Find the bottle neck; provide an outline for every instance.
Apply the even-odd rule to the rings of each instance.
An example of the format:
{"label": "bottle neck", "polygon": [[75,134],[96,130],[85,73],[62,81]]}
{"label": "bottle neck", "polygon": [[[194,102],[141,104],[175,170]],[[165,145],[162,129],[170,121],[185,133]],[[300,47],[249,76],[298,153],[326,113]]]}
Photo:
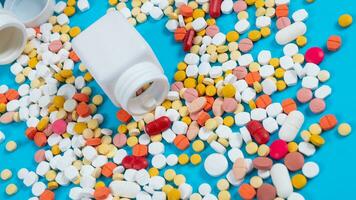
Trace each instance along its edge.
{"label": "bottle neck", "polygon": [[[116,84],[115,89],[115,94],[116,100],[120,103],[121,107],[133,115],[140,116],[152,110],[158,105],[162,103],[166,97],[168,93],[169,86],[167,78],[164,75],[161,67],[153,63],[149,62],[141,62],[127,69],[120,77]],[[136,92],[147,84],[151,85],[140,95],[136,96]]]}

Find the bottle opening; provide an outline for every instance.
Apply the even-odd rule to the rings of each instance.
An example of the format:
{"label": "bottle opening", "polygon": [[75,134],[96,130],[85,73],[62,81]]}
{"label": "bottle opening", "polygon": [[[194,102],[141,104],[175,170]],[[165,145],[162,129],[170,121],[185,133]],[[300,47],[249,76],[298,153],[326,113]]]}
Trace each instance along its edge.
{"label": "bottle opening", "polygon": [[152,84],[154,82],[151,82],[144,84],[141,88],[136,91],[136,96],[138,96],[145,92],[148,88],[149,90],[149,88]]}
{"label": "bottle opening", "polygon": [[4,28],[0,30],[0,38],[4,38],[0,40],[0,60],[11,60],[15,57],[17,57],[19,53],[20,54],[22,50],[23,42],[25,39],[21,30],[17,27],[13,26],[9,26]]}

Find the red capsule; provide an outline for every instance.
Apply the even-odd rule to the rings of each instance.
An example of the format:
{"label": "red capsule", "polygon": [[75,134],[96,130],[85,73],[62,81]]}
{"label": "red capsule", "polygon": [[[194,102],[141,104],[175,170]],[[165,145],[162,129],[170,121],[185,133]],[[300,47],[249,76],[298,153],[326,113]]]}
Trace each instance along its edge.
{"label": "red capsule", "polygon": [[222,0],[210,0],[209,13],[209,15],[213,18],[218,18],[221,14],[221,8]]}
{"label": "red capsule", "polygon": [[122,164],[125,169],[137,169],[135,170],[146,169],[148,166],[148,162],[146,158],[144,157],[140,157],[131,155],[127,155],[122,161]]}
{"label": "red capsule", "polygon": [[184,51],[188,52],[191,48],[193,45],[193,40],[194,38],[196,33],[195,32],[193,29],[189,29],[186,33],[183,41],[183,47]]}
{"label": "red capsule", "polygon": [[149,123],[145,126],[145,131],[149,136],[153,136],[159,134],[164,131],[171,127],[171,123],[170,119],[166,116],[163,116]]}
{"label": "red capsule", "polygon": [[247,128],[249,131],[254,140],[259,144],[266,144],[269,140],[270,139],[270,135],[269,133],[263,126],[259,121],[253,120],[247,124]]}

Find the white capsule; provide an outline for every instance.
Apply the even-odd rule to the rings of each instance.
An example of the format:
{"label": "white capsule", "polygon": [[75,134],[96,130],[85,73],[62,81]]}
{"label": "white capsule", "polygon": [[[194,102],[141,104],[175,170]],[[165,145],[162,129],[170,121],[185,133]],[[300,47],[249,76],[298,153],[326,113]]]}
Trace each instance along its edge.
{"label": "white capsule", "polygon": [[271,177],[273,184],[275,187],[277,191],[278,196],[283,198],[287,198],[289,196],[293,193],[293,187],[290,180],[290,176],[288,170],[285,165],[278,163],[272,166],[270,173],[271,173]]}
{"label": "white capsule", "polygon": [[282,29],[277,32],[275,38],[276,42],[280,45],[284,45],[293,41],[299,36],[301,36],[305,34],[307,30],[307,29],[306,25],[302,22],[296,22]]}

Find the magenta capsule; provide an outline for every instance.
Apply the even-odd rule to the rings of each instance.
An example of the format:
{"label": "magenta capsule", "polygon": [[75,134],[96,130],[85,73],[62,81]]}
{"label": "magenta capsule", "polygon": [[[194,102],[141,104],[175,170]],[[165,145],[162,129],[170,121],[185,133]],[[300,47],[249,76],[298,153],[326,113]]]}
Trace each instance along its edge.
{"label": "magenta capsule", "polygon": [[183,41],[183,47],[184,51],[188,52],[191,48],[193,45],[193,40],[194,38],[196,33],[195,32],[193,29],[189,29],[186,33]]}
{"label": "magenta capsule", "polygon": [[210,0],[209,13],[209,15],[213,18],[218,18],[221,14],[221,8],[222,0]]}
{"label": "magenta capsule", "polygon": [[249,131],[254,140],[259,144],[266,144],[269,140],[270,139],[270,135],[269,133],[263,126],[259,121],[253,120],[247,124],[247,128]]}
{"label": "magenta capsule", "polygon": [[149,123],[145,126],[145,132],[149,135],[151,136],[159,134],[164,131],[171,127],[171,123],[170,119],[166,116],[163,116]]}

